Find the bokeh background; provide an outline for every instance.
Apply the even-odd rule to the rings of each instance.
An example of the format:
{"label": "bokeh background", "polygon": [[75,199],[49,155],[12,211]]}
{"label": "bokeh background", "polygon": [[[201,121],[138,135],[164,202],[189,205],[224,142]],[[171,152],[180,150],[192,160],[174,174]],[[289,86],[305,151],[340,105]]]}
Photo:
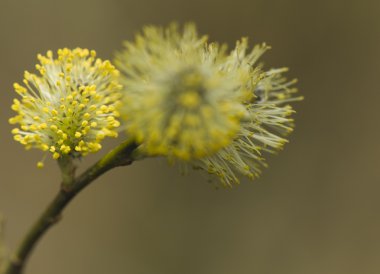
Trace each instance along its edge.
{"label": "bokeh background", "polygon": [[[307,99],[295,105],[297,128],[285,150],[277,156],[269,159],[270,168],[255,183],[244,181],[242,185],[231,190],[215,190],[201,173],[194,172],[184,177],[162,160],[155,159],[136,163],[127,168],[115,170],[100,179],[77,198],[65,212],[63,221],[51,230],[40,243],[31,258],[25,273],[46,274],[124,273],[143,274],[253,274],[335,274],[380,273],[380,169],[379,121],[380,81],[380,1],[321,0],[317,1],[293,0],[193,0],[189,1],[169,0],[68,0],[64,1],[32,0],[26,1],[0,0],[0,210],[7,218],[6,238],[12,249],[58,189],[59,174],[54,161],[48,161],[46,169],[38,170],[34,167],[42,154],[38,152],[27,152],[12,140],[7,120],[11,115],[10,106],[13,96],[12,83],[21,80],[24,69],[33,70],[37,53],[66,46],[95,48],[101,58],[112,58],[114,50],[120,49],[122,40],[131,39],[144,24],[166,24],[172,21],[196,21],[201,33],[210,34],[210,39],[234,44],[241,36],[249,36],[251,43],[266,42],[274,48],[262,58],[269,67],[290,66],[289,78],[299,78],[298,88]],[[98,156],[85,159],[84,167],[95,161]],[[111,147],[116,143],[108,142],[107,147]]]}

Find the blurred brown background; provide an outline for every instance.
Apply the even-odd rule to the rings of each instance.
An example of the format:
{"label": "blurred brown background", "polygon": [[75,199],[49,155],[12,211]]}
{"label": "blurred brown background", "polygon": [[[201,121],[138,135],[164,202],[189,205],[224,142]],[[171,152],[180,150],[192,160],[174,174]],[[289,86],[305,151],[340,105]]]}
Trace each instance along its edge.
{"label": "blurred brown background", "polygon": [[[249,36],[251,42],[266,42],[274,47],[263,59],[270,66],[290,66],[289,77],[300,78],[299,88],[307,100],[296,105],[297,128],[285,150],[269,160],[270,166],[259,180],[247,182],[231,190],[214,190],[201,173],[196,172],[183,178],[175,168],[168,167],[165,161],[150,160],[137,163],[130,167],[113,171],[96,182],[69,206],[61,223],[48,233],[34,253],[27,268],[27,273],[42,274],[130,273],[137,274],[321,274],[380,274],[380,198],[380,144],[379,116],[380,84],[380,2],[367,0],[358,1],[330,0],[309,1],[301,0],[218,0],[177,1],[173,0],[71,0],[61,1],[33,0],[26,1],[0,0],[0,118],[0,209],[7,217],[7,242],[13,248],[57,190],[59,174],[52,160],[43,171],[34,168],[41,155],[40,151],[27,152],[12,139],[7,121],[11,115],[10,106],[13,96],[12,83],[21,80],[24,69],[32,70],[39,52],[66,46],[95,48],[101,58],[112,58],[114,50],[120,49],[122,40],[129,39],[145,24],[166,24],[172,21],[195,21],[201,33],[209,34],[211,40],[226,41],[231,45],[242,36]],[[86,159],[84,165],[89,165],[97,156]]]}

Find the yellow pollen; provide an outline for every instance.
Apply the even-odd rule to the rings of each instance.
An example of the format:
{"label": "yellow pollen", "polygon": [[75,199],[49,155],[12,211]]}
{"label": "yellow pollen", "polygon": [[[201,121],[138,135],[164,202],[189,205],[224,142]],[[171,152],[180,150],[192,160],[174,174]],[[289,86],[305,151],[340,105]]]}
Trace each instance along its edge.
{"label": "yellow pollen", "polygon": [[195,91],[186,91],[185,93],[180,95],[179,98],[179,103],[188,108],[193,108],[199,105],[200,103],[200,98],[199,94]]}

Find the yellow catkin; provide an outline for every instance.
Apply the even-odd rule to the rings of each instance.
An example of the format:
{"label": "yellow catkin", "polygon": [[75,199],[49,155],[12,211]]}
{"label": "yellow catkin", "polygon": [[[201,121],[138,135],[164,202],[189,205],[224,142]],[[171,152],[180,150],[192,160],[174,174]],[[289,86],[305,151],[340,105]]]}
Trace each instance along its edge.
{"label": "yellow catkin", "polygon": [[[223,185],[227,186],[240,183],[239,174],[244,175],[251,179],[256,178],[260,173],[261,168],[266,165],[262,151],[275,152],[281,149],[286,142],[286,135],[293,130],[293,121],[289,116],[294,112],[288,103],[303,99],[294,95],[296,89],[292,87],[295,81],[288,81],[282,76],[287,69],[274,69],[266,71],[256,62],[269,47],[265,44],[257,45],[251,50],[248,49],[248,40],[244,38],[237,42],[235,48],[228,53],[226,47],[215,43],[207,43],[207,36],[198,36],[194,24],[186,24],[182,30],[175,23],[165,28],[152,26],[145,27],[134,42],[125,42],[125,48],[117,54],[115,63],[121,72],[124,89],[124,98],[121,112],[128,134],[142,144],[141,148],[147,155],[160,155],[204,170],[219,177]],[[93,111],[106,112],[108,108],[100,108]]]}
{"label": "yellow catkin", "polygon": [[[108,61],[103,61],[96,57],[96,51],[78,48],[72,50],[66,48],[57,50],[57,55],[55,59],[52,51],[48,51],[45,56],[40,54],[37,57],[40,63],[35,66],[40,75],[25,72],[23,82],[24,86],[15,82],[13,89],[22,97],[21,101],[15,98],[12,108],[17,114],[8,121],[19,126],[11,131],[15,139],[27,148],[37,148],[51,153],[53,158],[57,159],[65,155],[69,155],[74,158],[86,155],[91,152],[96,152],[101,148],[99,134],[105,137],[116,137],[120,123],[112,110],[117,111],[121,95],[121,86],[118,79],[119,71]],[[37,167],[43,167],[43,163],[39,162]],[[95,111],[100,109],[101,113]]]}

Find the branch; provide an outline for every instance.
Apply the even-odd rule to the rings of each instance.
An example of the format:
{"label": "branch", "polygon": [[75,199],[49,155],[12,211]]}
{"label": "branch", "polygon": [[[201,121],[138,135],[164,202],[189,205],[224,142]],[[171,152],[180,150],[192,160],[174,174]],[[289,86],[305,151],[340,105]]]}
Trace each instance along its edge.
{"label": "branch", "polygon": [[108,153],[100,160],[81,175],[73,180],[70,185],[63,183],[61,189],[42,215],[32,227],[27,234],[13,257],[6,268],[4,274],[21,274],[28,258],[39,239],[46,233],[49,228],[60,220],[62,211],[77,194],[97,178],[108,171],[116,167],[130,165],[133,161],[133,153],[137,146],[135,143],[125,142],[120,145]]}

